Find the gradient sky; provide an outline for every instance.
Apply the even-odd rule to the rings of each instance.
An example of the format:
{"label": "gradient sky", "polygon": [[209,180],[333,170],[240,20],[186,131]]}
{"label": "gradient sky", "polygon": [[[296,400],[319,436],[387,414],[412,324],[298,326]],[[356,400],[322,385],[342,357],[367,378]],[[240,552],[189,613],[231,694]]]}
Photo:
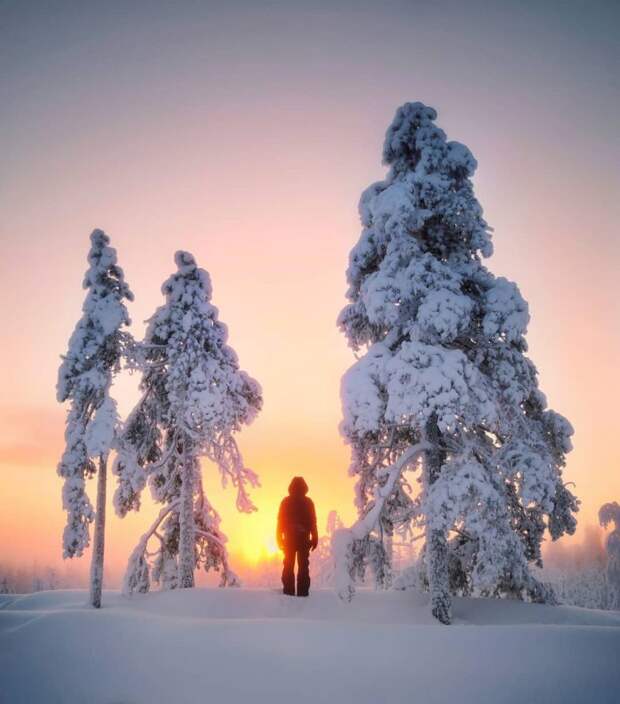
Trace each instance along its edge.
{"label": "gradient sky", "polygon": [[[347,254],[359,235],[357,201],[363,188],[386,173],[380,162],[382,138],[398,104],[419,99],[439,109],[439,124],[452,139],[466,143],[479,161],[475,190],[494,232],[496,253],[487,265],[518,283],[530,306],[529,350],[551,405],[570,419],[577,431],[565,475],[583,502],[579,529],[593,522],[601,502],[620,499],[620,453],[618,449],[619,237],[620,142],[617,132],[620,97],[619,2],[605,2],[249,2],[82,2],[0,2],[0,210],[1,266],[0,560],[45,565],[59,562],[63,520],[56,466],[63,444],[64,409],[55,402],[55,373],[83,301],[82,280],[90,230],[100,226],[110,235],[137,301],[130,308],[136,336],[161,300],[160,285],[173,270],[173,251],[187,248],[212,275],[215,299],[243,367],[264,385],[265,411],[239,438],[247,463],[259,472],[264,486],[253,494],[260,511],[250,518],[235,515],[233,494],[219,489],[211,466],[204,473],[235,553],[251,558],[272,547],[274,513],[292,474],[305,474],[323,526],[328,511],[336,508],[347,522],[354,518],[347,450],[339,436],[339,379],[353,358],[334,322],[344,300]],[[118,569],[154,511],[147,501],[144,511],[121,522],[110,511],[107,564]],[[121,409],[126,413],[136,400],[136,378],[122,378],[116,386]]]}

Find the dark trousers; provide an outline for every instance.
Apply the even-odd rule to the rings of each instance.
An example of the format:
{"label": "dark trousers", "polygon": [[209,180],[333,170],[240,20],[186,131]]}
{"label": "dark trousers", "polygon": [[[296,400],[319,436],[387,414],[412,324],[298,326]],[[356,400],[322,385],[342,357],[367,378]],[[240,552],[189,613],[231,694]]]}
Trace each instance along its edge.
{"label": "dark trousers", "polygon": [[297,596],[308,596],[310,586],[309,557],[310,547],[308,544],[296,545],[285,545],[282,578],[283,590],[284,594],[295,595],[295,576],[294,572],[295,560],[297,560]]}

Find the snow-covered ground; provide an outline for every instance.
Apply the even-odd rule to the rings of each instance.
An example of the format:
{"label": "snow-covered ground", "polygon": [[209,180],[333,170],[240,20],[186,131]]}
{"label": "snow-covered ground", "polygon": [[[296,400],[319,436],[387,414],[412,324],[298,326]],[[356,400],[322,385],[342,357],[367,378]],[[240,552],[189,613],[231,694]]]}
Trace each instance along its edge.
{"label": "snow-covered ground", "polygon": [[620,613],[492,600],[454,600],[455,625],[439,626],[429,617],[426,597],[412,592],[359,592],[351,604],[342,603],[332,591],[314,591],[308,599],[296,599],[268,590],[232,589],[196,589],[136,595],[129,600],[114,592],[104,593],[104,607],[99,612],[86,607],[84,591],[51,591],[22,596],[0,595],[0,701],[4,704],[139,704],[217,702],[221,704],[254,703],[371,704],[404,702],[425,704],[586,703],[620,702]]}

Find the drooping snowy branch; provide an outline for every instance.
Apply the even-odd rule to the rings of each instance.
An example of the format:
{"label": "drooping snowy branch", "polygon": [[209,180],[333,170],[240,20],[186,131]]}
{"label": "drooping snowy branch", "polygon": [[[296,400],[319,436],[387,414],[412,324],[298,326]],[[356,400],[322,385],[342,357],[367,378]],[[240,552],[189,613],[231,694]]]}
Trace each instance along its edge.
{"label": "drooping snowy branch", "polygon": [[[179,501],[177,500],[171,502],[162,508],[155,520],[141,538],[130,556],[127,569],[123,580],[122,593],[127,596],[136,591],[143,593],[149,592],[150,586],[150,567],[147,561],[147,547],[150,539],[155,535],[163,520],[174,511],[178,509]],[[158,535],[160,541],[163,539]]]}
{"label": "drooping snowy branch", "polygon": [[332,550],[335,561],[335,583],[337,592],[341,598],[350,601],[354,593],[354,577],[361,570],[361,565],[355,565],[355,557],[365,554],[365,547],[364,543],[378,526],[386,506],[386,501],[392,496],[396,483],[401,477],[403,470],[418,460],[422,452],[429,447],[424,443],[418,443],[405,451],[393,465],[382,469],[381,474],[385,479],[383,483],[374,488],[374,500],[369,506],[367,512],[362,516],[349,528],[340,528],[334,531],[332,538]]}

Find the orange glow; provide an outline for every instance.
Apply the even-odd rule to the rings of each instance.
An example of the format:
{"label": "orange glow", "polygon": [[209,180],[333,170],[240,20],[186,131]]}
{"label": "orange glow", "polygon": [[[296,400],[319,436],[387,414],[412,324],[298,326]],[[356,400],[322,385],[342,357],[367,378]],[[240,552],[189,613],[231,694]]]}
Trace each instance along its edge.
{"label": "orange glow", "polygon": [[239,522],[239,531],[235,537],[235,546],[241,559],[250,564],[256,564],[261,561],[270,559],[279,552],[275,539],[274,516],[274,508],[270,501],[267,505],[263,505],[261,511],[245,516]]}

